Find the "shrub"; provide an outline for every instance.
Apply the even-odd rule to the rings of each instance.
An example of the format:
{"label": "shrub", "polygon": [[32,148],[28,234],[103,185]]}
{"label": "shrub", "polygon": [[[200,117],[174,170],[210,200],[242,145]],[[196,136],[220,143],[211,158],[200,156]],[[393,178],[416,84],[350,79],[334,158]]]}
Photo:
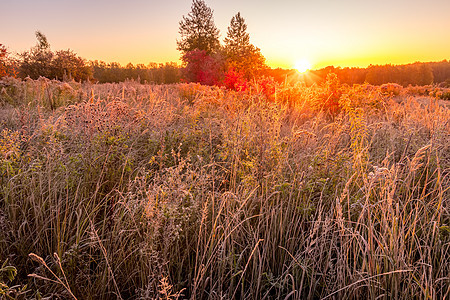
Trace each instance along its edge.
{"label": "shrub", "polygon": [[403,88],[401,85],[394,83],[385,83],[387,84],[382,84],[379,88],[381,93],[385,95],[394,96],[395,96],[399,95]]}
{"label": "shrub", "polygon": [[248,83],[244,76],[245,75],[241,72],[237,72],[232,68],[231,67],[225,75],[224,84],[227,89],[229,89],[237,91],[243,91],[247,90],[248,86]]}

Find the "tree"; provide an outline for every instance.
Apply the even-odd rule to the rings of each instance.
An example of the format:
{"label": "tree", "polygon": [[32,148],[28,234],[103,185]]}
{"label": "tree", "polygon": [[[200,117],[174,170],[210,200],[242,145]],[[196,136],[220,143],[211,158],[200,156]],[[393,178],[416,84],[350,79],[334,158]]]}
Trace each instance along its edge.
{"label": "tree", "polygon": [[190,82],[196,82],[207,85],[215,85],[220,83],[223,78],[223,63],[221,54],[208,55],[205,50],[194,50],[186,53],[183,57],[183,61],[186,66],[183,72],[183,77],[185,81]]}
{"label": "tree", "polygon": [[180,69],[176,63],[174,62],[170,62],[172,63],[165,63],[164,67],[163,68],[164,81],[162,81],[166,84],[169,84],[176,83],[180,81]]}
{"label": "tree", "polygon": [[82,80],[87,80],[92,77],[92,70],[87,64],[86,60],[76,55],[73,51],[69,50],[60,50],[55,53],[51,62],[51,68],[50,77],[55,78],[60,80],[73,79],[77,81]]}
{"label": "tree", "polygon": [[177,41],[177,48],[182,54],[181,58],[184,66],[183,79],[188,82],[197,82],[209,85],[218,84],[222,79],[224,71],[224,61],[222,52],[219,41],[219,31],[214,24],[213,15],[213,10],[207,6],[203,0],[193,0],[190,13],[180,21],[180,27],[179,32],[181,36],[181,40]]}
{"label": "tree", "polygon": [[87,80],[92,77],[92,70],[88,65],[85,59],[78,56],[71,50],[60,50],[55,53],[51,51],[49,43],[45,35],[38,31],[36,31],[37,44],[28,51],[25,51],[19,55],[20,58],[19,69],[21,77],[25,77],[28,76],[33,79],[37,79],[41,76],[51,79],[56,79],[63,80],[67,79],[82,80]]}
{"label": "tree", "polygon": [[433,77],[433,72],[431,67],[429,64],[421,63],[418,67],[417,65],[418,71],[419,75],[420,74],[418,79],[416,82],[417,85],[428,85],[433,83],[434,75]]}
{"label": "tree", "polygon": [[234,69],[234,71],[243,73],[247,79],[251,79],[259,75],[260,71],[265,68],[265,57],[261,54],[260,49],[251,44],[249,35],[247,31],[247,26],[243,17],[238,13],[232,17],[225,40],[225,50],[227,54],[229,66],[230,68]]}
{"label": "tree", "polygon": [[189,52],[197,49],[205,51],[209,55],[214,52],[219,48],[219,31],[214,24],[213,15],[213,10],[207,6],[203,0],[193,0],[190,12],[187,17],[183,16],[183,20],[179,22],[180,27],[179,32],[182,39],[177,41],[177,48],[184,55]]}
{"label": "tree", "polygon": [[41,31],[36,31],[35,33],[38,43],[37,42],[37,47],[41,50],[48,50],[50,49],[50,45],[45,35],[40,32]]}
{"label": "tree", "polygon": [[29,76],[33,79],[36,79],[41,76],[46,77],[51,77],[51,62],[53,57],[53,53],[50,49],[50,45],[48,42],[46,37],[40,31],[36,31],[35,34],[38,42],[35,47],[32,47],[29,51],[25,51],[19,55],[22,61],[19,70],[23,78],[24,77]]}

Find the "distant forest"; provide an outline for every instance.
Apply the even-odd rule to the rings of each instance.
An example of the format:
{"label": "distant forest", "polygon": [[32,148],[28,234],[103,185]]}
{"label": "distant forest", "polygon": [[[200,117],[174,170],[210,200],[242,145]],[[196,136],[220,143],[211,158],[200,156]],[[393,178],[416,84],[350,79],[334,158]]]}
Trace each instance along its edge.
{"label": "distant forest", "polygon": [[308,86],[324,82],[329,74],[334,74],[341,83],[350,85],[368,83],[374,85],[394,83],[404,86],[421,86],[434,84],[450,88],[450,62],[446,60],[438,62],[419,62],[403,65],[371,65],[366,68],[343,68],[330,66],[319,70],[312,70],[302,74],[295,70],[269,67],[260,49],[251,43],[245,20],[239,12],[232,17],[223,43],[219,39],[219,31],[214,23],[213,10],[202,0],[193,0],[191,12],[179,22],[180,39],[177,39],[177,48],[180,52],[181,66],[175,62],[142,64],[121,66],[118,62],[107,63],[102,61],[88,61],[71,50],[52,51],[46,36],[39,31],[35,32],[37,41],[36,45],[28,50],[14,55],[7,50],[6,46],[0,43],[0,78],[6,76],[35,79],[43,77],[65,81],[72,80],[104,83],[134,80],[142,83],[163,84],[171,84],[181,82],[192,82],[207,85],[215,85],[238,91],[243,91],[253,84],[266,85],[274,82],[291,84],[302,83]]}
{"label": "distant forest", "polygon": [[[277,68],[267,68],[262,71],[262,75],[268,77],[273,77],[277,82],[282,83],[286,81],[290,83],[300,81],[308,85],[318,84],[326,80],[327,73],[335,73],[338,77],[341,83],[345,83],[350,85],[367,83],[375,85],[380,85],[386,83],[396,83],[403,86],[414,85],[418,85],[441,84],[450,86],[450,62],[446,60],[439,62],[416,63],[403,65],[372,65],[366,68],[343,68],[330,66],[322,69],[309,71],[307,74],[299,74],[296,70]],[[129,64],[124,67],[117,63],[107,63],[95,61],[91,63],[94,79],[99,82],[119,82],[130,79],[159,84],[180,82],[182,75],[182,67],[175,63],[140,65],[135,65]]]}
{"label": "distant forest", "polygon": [[419,62],[403,65],[371,65],[366,68],[343,68],[330,66],[322,69],[310,71],[303,75],[299,75],[295,70],[275,69],[270,69],[266,71],[267,75],[272,77],[279,82],[288,81],[290,82],[300,80],[304,82],[308,85],[324,82],[328,73],[335,73],[338,77],[341,83],[345,83],[350,85],[355,84],[362,84],[366,82],[373,85],[379,85],[387,83],[396,83],[403,86],[414,85],[420,85],[441,84],[446,86],[450,86],[450,62],[446,60],[439,62],[431,62],[423,63]]}
{"label": "distant forest", "polygon": [[122,82],[128,80],[135,80],[143,83],[168,84],[177,83],[181,81],[181,73],[182,67],[173,62],[163,64],[151,63],[147,65],[140,64],[134,65],[130,63],[123,67],[118,63],[106,63],[102,61],[91,61],[90,64],[92,71],[92,77],[91,81],[98,81],[99,83],[116,82]]}
{"label": "distant forest", "polygon": [[[164,63],[151,63],[147,65],[141,64],[134,65],[130,63],[123,67],[118,62],[108,63],[101,61],[87,61],[69,50],[51,52],[48,48],[46,40],[39,42],[38,46],[19,55],[17,60],[8,59],[8,54],[5,47],[0,44],[0,77],[11,76],[23,78],[29,77],[36,79],[41,76],[52,79],[81,81],[88,80],[101,83],[114,82],[122,82],[128,80],[135,80],[142,83],[165,84],[184,82],[189,82],[193,80],[185,80],[186,68],[174,62]],[[272,78],[279,83],[291,83],[302,82],[308,85],[319,84],[325,81],[328,74],[335,73],[342,84],[362,84],[366,82],[373,85],[381,85],[387,83],[396,83],[403,86],[414,85],[425,85],[436,84],[446,87],[450,87],[450,63],[447,59],[439,62],[419,62],[403,65],[371,65],[366,68],[343,68],[331,66],[317,70],[312,70],[300,75],[296,70],[291,69],[273,68],[266,66],[259,71],[258,77]]]}
{"label": "distant forest", "polygon": [[295,70],[269,67],[260,49],[251,43],[245,20],[239,12],[232,17],[223,42],[219,40],[219,31],[214,23],[213,10],[202,0],[193,0],[191,10],[179,23],[179,31],[180,37],[177,41],[177,48],[180,52],[181,65],[174,62],[162,64],[153,63],[122,66],[117,62],[108,63],[101,61],[88,61],[69,49],[56,51],[51,50],[47,37],[39,31],[35,31],[37,42],[35,46],[21,53],[14,55],[7,50],[6,46],[0,43],[0,78],[6,76],[35,79],[43,77],[65,81],[69,80],[105,83],[133,80],[143,83],[170,84],[181,82],[192,82],[207,85],[215,85],[242,92],[255,83],[263,85],[273,82],[293,84],[301,82],[308,86],[324,82],[329,74],[335,74],[341,83],[350,85],[368,83],[374,85],[381,85],[387,83],[394,83],[404,86],[421,86],[433,84],[445,87],[450,86],[450,62],[446,60],[438,62],[419,62],[403,65],[371,65],[366,68],[343,68],[330,66],[319,70],[312,70],[302,74]]}
{"label": "distant forest", "polygon": [[[38,31],[36,32],[37,44],[28,50],[13,56],[4,45],[0,44],[0,77],[7,76],[36,79],[42,76],[50,79],[100,82],[98,83],[119,82],[134,80],[142,83],[169,84],[181,82],[195,82],[207,85],[215,85],[241,91],[246,90],[249,85],[255,82],[275,81],[279,83],[303,83],[308,86],[324,82],[330,73],[335,73],[341,83],[350,85],[368,83],[374,85],[381,85],[387,83],[396,83],[403,86],[421,86],[434,84],[450,88],[450,62],[446,60],[438,62],[419,62],[403,65],[371,65],[366,68],[343,68],[330,66],[322,69],[309,71],[303,74],[291,69],[271,68],[267,65],[260,49],[250,43],[244,18],[238,12],[231,20],[224,46],[221,46],[218,37],[218,31],[212,20],[212,11],[203,1],[193,1],[193,11],[202,13],[199,18],[191,14],[180,22],[181,40],[177,41],[181,54],[182,65],[172,62],[163,64],[151,63],[147,65],[142,64],[122,66],[117,62],[109,63],[101,61],[88,61],[70,50],[52,51],[45,35]],[[197,33],[199,27],[207,32]],[[196,40],[200,36],[205,38]]]}

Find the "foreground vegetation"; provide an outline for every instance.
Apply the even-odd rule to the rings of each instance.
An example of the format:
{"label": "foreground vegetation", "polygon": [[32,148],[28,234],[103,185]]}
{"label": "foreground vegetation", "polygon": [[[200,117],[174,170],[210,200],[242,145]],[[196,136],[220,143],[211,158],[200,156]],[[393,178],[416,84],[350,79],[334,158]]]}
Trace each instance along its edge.
{"label": "foreground vegetation", "polygon": [[166,86],[144,85],[133,82],[118,84],[61,83],[57,81],[4,79],[0,85],[0,265],[0,292],[4,297],[31,298],[47,297],[89,299],[122,299],[173,298],[211,299],[256,298],[272,299],[361,298],[431,299],[448,298],[450,291],[450,112],[448,102],[434,97],[446,92],[421,88],[403,89],[394,85],[379,88],[368,85],[341,86],[332,77],[322,86],[280,86],[270,90],[257,86],[240,93],[194,84],[182,84]]}

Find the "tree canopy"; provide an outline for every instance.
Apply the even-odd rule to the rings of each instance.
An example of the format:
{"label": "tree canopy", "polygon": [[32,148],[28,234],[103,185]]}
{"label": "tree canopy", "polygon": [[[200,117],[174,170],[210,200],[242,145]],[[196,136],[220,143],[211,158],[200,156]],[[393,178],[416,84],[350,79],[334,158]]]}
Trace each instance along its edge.
{"label": "tree canopy", "polygon": [[51,69],[50,65],[53,58],[53,53],[50,49],[50,45],[47,40],[44,34],[37,30],[35,33],[37,40],[37,44],[29,50],[24,52],[19,55],[21,59],[21,63],[19,69],[20,73],[22,77],[28,76],[32,78],[32,79],[36,79],[40,76],[51,78]]}
{"label": "tree canopy", "polygon": [[196,49],[206,51],[207,54],[214,52],[219,48],[219,31],[214,24],[213,15],[213,10],[207,6],[203,0],[193,0],[190,12],[187,17],[184,15],[182,19],[179,23],[179,32],[181,36],[181,39],[177,41],[177,49],[182,52],[183,55]]}
{"label": "tree canopy", "polygon": [[20,59],[19,68],[20,75],[24,77],[28,76],[33,79],[36,79],[41,76],[53,79],[57,79],[61,80],[65,79],[86,80],[90,78],[92,74],[91,70],[87,64],[86,60],[78,56],[72,50],[60,50],[55,53],[50,49],[50,45],[45,35],[39,31],[36,31],[37,44],[29,50],[19,54]]}
{"label": "tree canopy", "polygon": [[247,31],[247,26],[243,17],[238,13],[232,17],[230,24],[228,28],[227,36],[224,41],[225,43],[225,50],[227,54],[229,62],[229,66],[236,71],[243,73],[246,78],[250,79],[258,75],[265,66],[265,57],[261,54],[260,49],[251,44],[249,35]]}

